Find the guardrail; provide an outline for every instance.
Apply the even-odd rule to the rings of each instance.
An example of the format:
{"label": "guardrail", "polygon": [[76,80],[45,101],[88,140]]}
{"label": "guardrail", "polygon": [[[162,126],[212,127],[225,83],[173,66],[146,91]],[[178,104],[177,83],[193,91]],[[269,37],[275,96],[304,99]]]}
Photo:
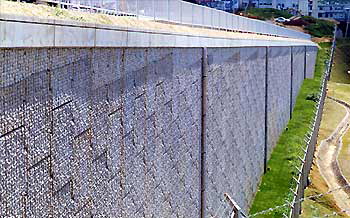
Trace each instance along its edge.
{"label": "guardrail", "polygon": [[42,0],[40,1],[56,3],[70,8],[83,9],[93,12],[99,12],[111,14],[135,16],[135,17],[140,18],[149,19],[157,21],[163,21],[201,27],[218,29],[241,32],[254,33],[284,37],[304,39],[311,39],[310,35],[282,27],[262,21],[241,16],[207,7],[178,0],[93,0]]}
{"label": "guardrail", "polygon": [[293,190],[294,196],[291,206],[289,217],[294,218],[298,218],[301,211],[301,204],[303,200],[304,196],[304,191],[308,184],[308,177],[312,166],[315,149],[317,142],[318,133],[320,126],[321,120],[327,88],[327,81],[329,80],[331,71],[336,43],[336,25],[335,27],[330,56],[329,60],[322,78],[319,96],[318,101],[316,105],[315,116],[310,126],[310,131],[305,138],[306,148],[302,148],[304,152],[304,156],[300,160],[302,164],[301,165],[300,170],[298,167],[299,174],[297,179],[295,179],[297,184],[295,190]]}

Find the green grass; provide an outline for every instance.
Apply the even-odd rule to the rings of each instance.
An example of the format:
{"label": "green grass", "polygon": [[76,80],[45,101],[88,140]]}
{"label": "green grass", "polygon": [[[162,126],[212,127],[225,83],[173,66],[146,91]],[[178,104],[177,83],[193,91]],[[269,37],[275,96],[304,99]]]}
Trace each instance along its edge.
{"label": "green grass", "polygon": [[286,11],[285,11],[269,8],[251,8],[247,11],[250,16],[254,16],[261,20],[268,20],[273,18],[282,17],[289,18],[294,16]]}
{"label": "green grass", "polygon": [[[288,128],[281,135],[268,163],[268,171],[262,178],[260,186],[253,203],[249,214],[253,214],[271,207],[275,207],[291,201],[294,197],[289,188],[295,188],[295,183],[292,178],[296,174],[296,170],[294,166],[300,166],[300,162],[297,157],[302,154],[301,145],[304,145],[304,135],[307,133],[309,125],[314,115],[313,114],[315,103],[314,101],[306,100],[307,96],[310,94],[319,92],[321,77],[325,68],[325,62],[329,57],[331,43],[320,43],[321,48],[318,53],[314,79],[305,79],[298,95],[297,100],[292,117],[288,124]],[[289,208],[283,208],[256,217],[282,217],[282,212],[289,212]]]}
{"label": "green grass", "polygon": [[349,40],[339,39],[337,42],[336,51],[334,61],[334,67],[332,68],[331,77],[331,81],[334,82],[339,83],[350,84],[350,75],[346,72],[350,70],[350,42]]}

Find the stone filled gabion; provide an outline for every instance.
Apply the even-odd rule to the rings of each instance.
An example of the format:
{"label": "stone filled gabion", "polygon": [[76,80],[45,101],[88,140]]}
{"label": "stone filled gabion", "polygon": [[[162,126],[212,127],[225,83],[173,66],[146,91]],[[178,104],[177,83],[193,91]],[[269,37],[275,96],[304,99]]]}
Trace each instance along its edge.
{"label": "stone filled gabion", "polygon": [[[305,46],[294,49],[296,62],[291,63],[291,47],[269,48],[269,55],[266,61],[266,47],[254,48],[208,48],[207,110],[202,112],[202,48],[48,48],[0,49],[0,217],[198,217],[202,205],[207,215],[215,215],[225,192],[238,202],[242,208],[247,209],[253,197],[263,170],[265,140],[267,136],[269,154],[289,118],[291,99],[295,99],[304,76],[304,69],[311,75],[317,50],[307,48],[308,55],[305,67],[297,67],[305,52]],[[201,188],[201,135],[204,131],[206,139],[203,184]],[[201,190],[205,186],[205,204],[201,205]],[[207,125],[202,129],[201,118],[206,113]],[[265,137],[265,115],[269,120]],[[269,101],[265,99],[265,90],[268,90]],[[291,64],[295,71],[291,77]],[[266,80],[266,68],[269,72]]]}

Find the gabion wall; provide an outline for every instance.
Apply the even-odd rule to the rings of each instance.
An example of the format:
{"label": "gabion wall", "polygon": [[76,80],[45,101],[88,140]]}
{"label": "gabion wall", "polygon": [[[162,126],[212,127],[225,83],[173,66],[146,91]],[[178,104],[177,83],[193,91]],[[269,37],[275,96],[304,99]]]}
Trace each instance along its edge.
{"label": "gabion wall", "polygon": [[219,199],[223,199],[223,193],[227,192],[243,208],[247,208],[257,188],[263,169],[264,164],[265,126],[265,92],[266,48],[220,48],[208,50],[209,61],[208,84],[208,109],[207,116],[208,120],[207,129],[206,187],[206,217],[216,216],[216,208],[219,208],[220,203]]}
{"label": "gabion wall", "polygon": [[318,48],[316,47],[305,47],[306,49],[306,69],[305,78],[312,78],[314,77],[314,73],[316,61],[316,59]]}
{"label": "gabion wall", "polygon": [[[256,48],[226,48],[208,49],[208,77],[207,90],[203,90],[202,48],[80,48],[0,49],[0,217],[198,217],[201,210],[201,189],[204,194],[204,211],[207,216],[215,214],[225,191],[245,209],[249,207],[263,170],[265,146],[271,149],[289,118],[291,89],[284,88],[291,85],[291,47],[269,48],[266,60],[266,47]],[[202,91],[207,94],[208,105],[202,110]],[[295,94],[302,80],[296,78],[293,84]],[[201,146],[202,134],[206,137],[205,146]],[[202,126],[202,115],[206,120],[206,126]],[[307,62],[307,69],[312,69],[311,62]],[[312,61],[316,53],[307,57]],[[269,144],[265,145],[266,136]]]}
{"label": "gabion wall", "polygon": [[292,82],[291,63],[291,47],[272,47],[268,49],[267,77],[267,146],[268,154],[270,154],[273,148],[276,144],[279,138],[279,136],[282,132],[287,124],[290,118],[291,106],[291,89]]}
{"label": "gabion wall", "polygon": [[292,76],[292,108],[293,108],[296,102],[297,96],[301,85],[305,75],[305,64],[303,64],[305,61],[305,51],[306,51],[305,47],[293,47],[292,50],[292,61],[293,59],[292,66],[293,73]]}

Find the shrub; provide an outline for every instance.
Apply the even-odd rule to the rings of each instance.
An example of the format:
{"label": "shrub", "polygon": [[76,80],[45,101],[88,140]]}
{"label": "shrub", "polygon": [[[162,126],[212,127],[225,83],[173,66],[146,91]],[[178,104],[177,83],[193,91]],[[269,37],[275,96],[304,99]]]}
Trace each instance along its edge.
{"label": "shrub", "polygon": [[289,18],[294,16],[286,11],[269,8],[251,8],[247,10],[248,14],[248,15],[256,17],[261,20],[266,20],[274,18],[281,17]]}
{"label": "shrub", "polygon": [[305,27],[305,31],[306,29],[309,33],[310,34],[315,37],[332,37],[334,29],[334,25],[332,22],[324,20],[318,19],[314,19],[317,21],[311,20],[313,21],[308,23],[311,23]]}

